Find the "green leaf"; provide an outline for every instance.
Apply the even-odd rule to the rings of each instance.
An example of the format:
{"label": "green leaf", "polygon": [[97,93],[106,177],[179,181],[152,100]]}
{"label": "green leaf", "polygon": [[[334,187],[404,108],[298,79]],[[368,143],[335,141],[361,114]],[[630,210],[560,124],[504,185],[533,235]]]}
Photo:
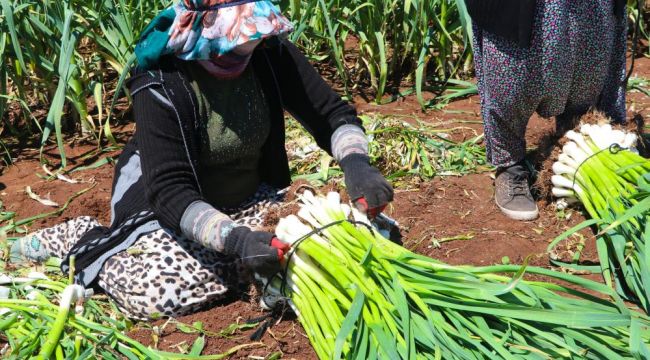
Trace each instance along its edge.
{"label": "green leaf", "polygon": [[558,243],[566,239],[570,236],[578,232],[583,229],[594,225],[603,223],[603,220],[599,219],[589,219],[591,220],[586,220],[579,224],[564,232],[555,238],[547,247],[547,252],[552,251]]}
{"label": "green leaf", "polygon": [[641,216],[648,213],[650,208],[650,197],[647,197],[635,205],[625,211],[625,213],[599,232],[598,235],[604,234],[614,229],[624,223],[631,220],[636,217]]}
{"label": "green leaf", "polygon": [[523,263],[520,268],[509,283],[500,290],[492,293],[492,295],[496,296],[500,296],[508,293],[515,289],[522,279],[526,269],[528,267],[528,263],[532,255],[530,255],[525,258]]}
{"label": "green leaf", "polygon": [[195,321],[192,325],[195,329],[202,332],[204,330],[204,326],[203,322],[199,321]]}
{"label": "green leaf", "polygon": [[188,355],[193,356],[199,356],[203,350],[203,349],[205,345],[205,340],[204,336],[199,336],[194,342],[188,354]]}
{"label": "green leaf", "polygon": [[183,333],[192,334],[200,332],[196,329],[188,325],[181,322],[177,322],[176,325],[177,329]]}
{"label": "green leaf", "polygon": [[18,30],[14,21],[14,9],[11,3],[7,0],[0,0],[0,4],[2,8],[4,17],[7,24],[7,27],[11,38],[11,42],[15,53],[21,68],[18,72],[23,72],[27,71],[27,67],[24,60],[20,42],[18,36]]}
{"label": "green leaf", "polygon": [[332,357],[334,359],[340,359],[343,351],[343,347],[346,342],[348,337],[352,332],[360,319],[361,312],[364,306],[365,296],[361,290],[357,289],[354,299],[348,312],[341,325],[341,328],[336,337],[334,351]]}

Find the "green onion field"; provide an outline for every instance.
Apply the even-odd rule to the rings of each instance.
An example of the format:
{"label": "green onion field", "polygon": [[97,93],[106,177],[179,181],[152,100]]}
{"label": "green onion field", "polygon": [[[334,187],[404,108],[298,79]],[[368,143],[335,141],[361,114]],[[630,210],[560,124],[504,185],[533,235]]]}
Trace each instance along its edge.
{"label": "green onion field", "polygon": [[[340,166],[287,114],[286,145],[293,184],[288,191],[289,203],[272,214],[264,226],[291,243],[316,228],[327,227],[296,242],[286,270],[262,288],[251,288],[218,305],[177,319],[159,318],[149,322],[126,319],[109,296],[76,286],[59,270],[60,259],[52,258],[43,264],[14,265],[9,261],[12,242],[29,233],[85,214],[109,225],[113,172],[121,150],[135,132],[130,96],[125,86],[139,33],[157,13],[172,3],[168,0],[0,0],[0,359],[622,359],[650,359],[650,104],[650,3],[628,0],[629,45],[638,22],[638,31],[634,68],[627,87],[627,126],[620,128],[593,121],[566,134],[554,134],[554,121],[533,116],[527,129],[527,163],[534,171],[540,218],[529,222],[509,221],[494,204],[494,168],[486,161],[485,138],[472,58],[472,25],[463,0],[274,0],[296,27],[289,36],[329,84],[356,108],[370,141],[369,159],[395,187],[395,200],[383,211],[401,225],[402,247],[394,244],[352,219]],[[271,317],[259,304],[281,298]]]}

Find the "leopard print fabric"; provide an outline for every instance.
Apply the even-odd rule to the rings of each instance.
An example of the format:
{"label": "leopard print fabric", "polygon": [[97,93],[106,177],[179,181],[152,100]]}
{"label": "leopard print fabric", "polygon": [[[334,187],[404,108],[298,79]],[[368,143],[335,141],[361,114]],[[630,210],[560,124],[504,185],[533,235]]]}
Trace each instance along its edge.
{"label": "leopard print fabric", "polygon": [[139,319],[156,318],[162,316],[177,316],[194,312],[208,305],[224,298],[230,287],[236,286],[240,270],[236,261],[217,252],[204,247],[181,236],[177,236],[165,229],[161,229],[142,236],[126,251],[118,253],[107,260],[104,264],[98,278],[99,286],[116,301],[122,311],[130,317]]}
{"label": "leopard print fabric", "polygon": [[230,216],[238,225],[247,226],[255,231],[260,229],[269,211],[280,206],[284,201],[286,193],[288,189],[279,190],[263,182],[259,187],[257,192],[238,207],[236,208],[222,208],[218,210]]}
{"label": "leopard print fabric", "polygon": [[[62,258],[68,253],[71,248],[85,233],[91,229],[102,225],[95,218],[87,216],[82,216],[57,225],[34,232],[17,241],[25,241],[22,239],[29,239],[31,247],[35,247],[40,245],[48,256],[52,256]],[[30,259],[39,261],[44,259],[36,258],[38,259]]]}
{"label": "leopard print fabric", "polygon": [[[154,319],[163,316],[175,317],[191,313],[210,306],[221,301],[233,292],[241,289],[247,285],[251,277],[236,259],[224,255],[163,228],[162,228],[139,237],[130,248],[111,257],[104,263],[98,277],[98,285],[115,300],[121,311],[131,318],[142,320]],[[100,224],[95,218],[82,216],[52,227],[40,230],[18,240],[44,247],[49,256],[64,257],[73,245],[81,238],[84,233]],[[244,225],[259,231],[268,212],[282,203],[285,191],[281,191],[263,184],[254,196],[237,209],[219,209],[230,216],[239,225]]]}

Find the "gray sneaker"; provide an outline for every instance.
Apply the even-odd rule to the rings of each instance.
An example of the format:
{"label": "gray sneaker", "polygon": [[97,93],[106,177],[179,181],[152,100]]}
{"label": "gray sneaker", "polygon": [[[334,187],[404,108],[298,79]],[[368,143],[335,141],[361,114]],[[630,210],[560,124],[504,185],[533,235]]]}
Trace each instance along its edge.
{"label": "gray sneaker", "polygon": [[505,215],[515,220],[520,220],[524,221],[537,219],[539,213],[537,205],[531,194],[528,180],[529,174],[524,165],[517,164],[504,169],[497,171],[495,182],[495,201],[497,205]]}

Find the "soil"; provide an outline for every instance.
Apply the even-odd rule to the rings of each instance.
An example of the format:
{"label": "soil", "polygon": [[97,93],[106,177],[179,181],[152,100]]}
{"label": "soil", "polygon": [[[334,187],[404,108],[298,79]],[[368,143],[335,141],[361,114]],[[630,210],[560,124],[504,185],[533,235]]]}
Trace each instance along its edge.
{"label": "soil", "polygon": [[[584,219],[579,211],[557,212],[551,204],[540,199],[540,218],[530,222],[511,221],[499,212],[493,202],[493,173],[484,173],[457,177],[437,178],[414,189],[396,189],[394,203],[385,211],[400,223],[405,247],[451,264],[489,265],[505,263],[520,264],[530,255],[529,264],[549,267],[547,244],[558,235]],[[93,187],[72,201],[62,214],[35,221],[30,225],[28,230],[42,228],[82,215],[96,216],[103,224],[108,224],[113,165],[108,164],[92,170],[85,170],[69,175],[81,182],[72,184],[59,180],[46,180],[36,176],[45,174],[39,163],[37,150],[11,150],[16,160],[13,165],[0,170],[0,198],[5,210],[15,211],[20,219],[55,210],[32,199],[25,192],[25,187],[29,185],[34,193],[62,204],[78,191]],[[302,326],[290,315],[286,313],[282,320],[270,328],[258,343],[248,338],[257,329],[238,330],[229,335],[207,336],[203,354],[218,354],[238,345],[251,344],[232,355],[232,359],[264,359],[278,352],[286,359],[316,359]],[[414,96],[410,96],[386,105],[379,106],[356,100],[359,113],[377,112],[386,115],[398,115],[408,121],[423,121],[436,126],[451,129],[454,140],[466,139],[482,133],[479,103],[477,96],[454,102],[440,111],[422,112]],[[186,324],[201,321],[206,331],[218,333],[234,323],[240,323],[264,315],[253,295],[176,320]],[[184,333],[172,322],[160,320],[147,324],[137,324],[129,335],[145,344],[169,351],[178,351],[191,345],[198,335]],[[119,152],[93,154],[97,146],[90,141],[73,138],[66,145],[68,160],[72,167],[90,164],[106,156],[116,159]],[[554,132],[554,121],[534,116],[530,122],[526,136],[531,152],[531,159],[535,159],[535,151]],[[650,117],[650,98],[634,91],[628,95],[628,119],[637,119],[645,123]],[[640,58],[636,63],[635,74],[650,79],[650,59]],[[587,244],[583,256],[583,260],[597,260],[589,231],[583,233]],[[123,144],[132,134],[133,124],[115,130]],[[558,248],[560,257],[570,257],[578,239]],[[55,147],[48,147],[45,155],[56,167],[58,160]],[[270,218],[276,218],[295,211],[295,205],[281,210]],[[272,229],[274,220],[269,220],[265,226]]]}

